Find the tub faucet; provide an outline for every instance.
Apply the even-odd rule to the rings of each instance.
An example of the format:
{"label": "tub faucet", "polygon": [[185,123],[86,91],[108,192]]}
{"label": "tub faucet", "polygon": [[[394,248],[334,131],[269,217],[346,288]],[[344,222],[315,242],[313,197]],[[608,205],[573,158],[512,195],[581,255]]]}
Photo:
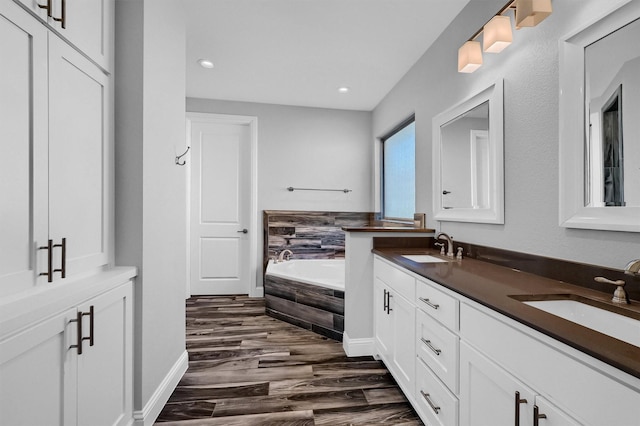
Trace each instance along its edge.
{"label": "tub faucet", "polygon": [[440,240],[442,238],[441,237],[446,240],[447,246],[447,251],[446,255],[449,257],[454,257],[453,248],[453,242],[452,237],[447,234],[443,232],[441,232],[436,235],[436,240]]}
{"label": "tub faucet", "polygon": [[[280,252],[278,260],[281,262],[285,260],[290,260],[290,258],[293,254],[292,250],[286,249],[281,252]],[[286,255],[286,259],[285,257]]]}
{"label": "tub faucet", "polygon": [[640,259],[636,259],[631,261],[626,265],[625,270],[624,269],[625,274],[631,275],[637,278],[640,278]]}

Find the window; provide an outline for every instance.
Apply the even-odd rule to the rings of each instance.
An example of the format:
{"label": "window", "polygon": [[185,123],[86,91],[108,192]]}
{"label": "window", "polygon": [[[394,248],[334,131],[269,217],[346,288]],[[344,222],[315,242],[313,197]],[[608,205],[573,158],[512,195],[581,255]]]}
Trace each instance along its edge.
{"label": "window", "polygon": [[386,136],[382,138],[382,215],[384,219],[412,219],[415,211],[415,119],[412,115]]}

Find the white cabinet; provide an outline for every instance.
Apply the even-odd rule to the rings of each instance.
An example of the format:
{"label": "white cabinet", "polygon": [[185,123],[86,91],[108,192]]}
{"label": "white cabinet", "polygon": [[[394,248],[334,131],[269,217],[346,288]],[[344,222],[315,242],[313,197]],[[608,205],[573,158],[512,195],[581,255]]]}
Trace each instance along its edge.
{"label": "white cabinet", "polygon": [[46,245],[48,232],[47,225],[48,130],[47,119],[47,30],[13,3],[4,1],[0,5],[0,57],[11,60],[0,60],[0,155],[6,160],[0,169],[0,252],[0,295],[12,294],[31,287],[37,282],[46,282],[46,277],[37,278],[47,260],[47,254],[36,249],[39,244]]}
{"label": "white cabinet", "polygon": [[111,127],[110,80],[102,71],[57,37],[50,35],[49,44],[49,195],[49,238],[56,242],[66,239],[66,271],[68,276],[109,264],[109,249],[111,192]]}
{"label": "white cabinet", "polygon": [[[462,340],[530,388],[539,396],[540,406],[557,418],[569,418],[573,422],[562,424],[607,425],[624,426],[638,424],[640,400],[640,388],[637,382],[614,368],[598,361],[581,352],[562,344],[523,325],[469,301],[460,306],[460,331]],[[473,387],[469,392],[460,396],[461,407],[468,406],[474,399]],[[461,380],[461,390],[468,386],[473,373],[466,373],[467,378]],[[556,407],[548,407],[544,401],[549,401]],[[552,415],[540,410],[541,414],[546,414],[551,421]],[[540,425],[545,425],[544,419],[538,419]],[[463,364],[460,371],[466,371]],[[494,372],[486,373],[493,377]],[[481,369],[477,367],[477,376]],[[534,413],[530,412],[531,420]]]}
{"label": "white cabinet", "polygon": [[0,107],[2,117],[0,153],[10,160],[0,171],[0,197],[4,200],[0,212],[0,297],[31,290],[61,279],[98,271],[110,262],[112,207],[112,100],[110,80],[98,67],[46,29],[13,2],[1,2],[0,7],[0,34],[3,40],[12,40],[0,46],[2,57],[11,57],[12,61],[1,61],[0,68],[3,78],[0,84]]}
{"label": "white cabinet", "polygon": [[112,32],[115,0],[16,0],[59,34],[70,42],[104,69],[108,71],[112,69],[112,53],[111,49],[113,36]]}
{"label": "white cabinet", "polygon": [[0,341],[0,416],[1,424],[17,426],[24,425],[52,425],[73,424],[72,419],[74,415],[75,403],[76,352],[68,349],[75,341],[73,321],[76,317],[76,309],[69,309],[41,322],[14,336]]}
{"label": "white cabinet", "polygon": [[535,393],[529,388],[465,343],[463,341],[460,346],[460,375],[461,381],[460,404],[460,418],[461,424],[470,426],[507,425],[533,426],[533,409]]}
{"label": "white cabinet", "polygon": [[374,323],[375,349],[376,353],[385,363],[406,394],[413,395],[415,384],[415,306],[412,302],[415,292],[415,279],[409,275],[383,261],[376,259],[374,263],[375,294],[374,299]]}
{"label": "white cabinet", "polygon": [[0,420],[6,425],[124,425],[130,422],[132,414],[132,284],[128,281],[113,289],[54,315],[0,339]]}

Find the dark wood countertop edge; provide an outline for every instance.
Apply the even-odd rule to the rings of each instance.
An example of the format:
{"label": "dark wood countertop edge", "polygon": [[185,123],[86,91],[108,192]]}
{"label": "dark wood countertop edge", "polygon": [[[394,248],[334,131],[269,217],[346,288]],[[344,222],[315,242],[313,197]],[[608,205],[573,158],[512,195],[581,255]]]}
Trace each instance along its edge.
{"label": "dark wood countertop edge", "polygon": [[[537,309],[523,304],[508,296],[520,294],[585,294],[606,300],[606,296],[599,292],[559,281],[473,259],[467,259],[445,263],[425,264],[417,263],[401,257],[401,254],[409,254],[407,249],[372,249],[372,252],[395,264],[503,315],[635,377],[640,379],[640,348],[630,344]],[[494,285],[500,288],[494,291],[482,291],[463,284],[470,278],[474,278],[486,286]],[[413,250],[412,254],[425,254],[438,255],[437,251],[429,249]],[[524,287],[512,284],[523,280],[529,285]],[[531,283],[540,283],[540,292],[531,287]],[[478,269],[493,277],[487,278],[479,274]],[[450,269],[444,270],[444,278],[441,273],[445,267]]]}
{"label": "dark wood countertop edge", "polygon": [[396,233],[427,233],[425,234],[435,233],[435,229],[423,228],[417,228],[406,226],[408,227],[399,226],[395,227],[391,226],[365,226],[363,227],[343,227],[342,230],[348,232],[373,232]]}

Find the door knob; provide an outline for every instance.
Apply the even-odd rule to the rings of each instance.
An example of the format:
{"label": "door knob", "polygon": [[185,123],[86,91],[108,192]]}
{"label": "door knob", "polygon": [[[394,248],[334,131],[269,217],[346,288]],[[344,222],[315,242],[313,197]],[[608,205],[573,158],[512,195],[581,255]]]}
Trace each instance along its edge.
{"label": "door knob", "polygon": [[246,228],[238,231],[237,232],[237,233],[241,233],[246,234],[248,233],[248,231]]}

